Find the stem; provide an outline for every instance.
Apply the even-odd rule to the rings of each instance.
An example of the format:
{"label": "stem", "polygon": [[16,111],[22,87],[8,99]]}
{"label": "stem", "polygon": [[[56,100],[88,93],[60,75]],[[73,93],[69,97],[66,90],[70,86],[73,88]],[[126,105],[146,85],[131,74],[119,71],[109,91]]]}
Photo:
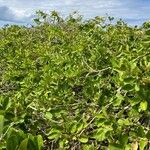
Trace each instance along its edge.
{"label": "stem", "polygon": [[11,123],[9,127],[7,129],[5,133],[0,137],[0,141],[3,141],[1,140],[5,137],[9,130],[14,124],[15,123]]}

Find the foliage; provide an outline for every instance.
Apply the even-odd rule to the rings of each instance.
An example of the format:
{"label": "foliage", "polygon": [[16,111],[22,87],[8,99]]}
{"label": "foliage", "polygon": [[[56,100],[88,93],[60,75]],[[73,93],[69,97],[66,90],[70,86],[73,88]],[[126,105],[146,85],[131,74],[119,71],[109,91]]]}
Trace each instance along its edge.
{"label": "foliage", "polygon": [[97,17],[87,21],[83,21],[81,16],[76,13],[70,15],[65,19],[61,18],[57,12],[53,11],[50,15],[39,11],[38,13],[39,17],[34,20],[38,24],[30,28],[13,25],[4,27],[0,29],[0,121],[0,149],[15,150],[21,150],[64,149],[103,150],[107,149],[112,150],[127,150],[140,148],[140,150],[149,149],[150,129],[150,66],[150,27],[149,22],[144,23],[142,27],[130,27],[121,20],[114,24],[112,22],[113,18],[105,18]]}

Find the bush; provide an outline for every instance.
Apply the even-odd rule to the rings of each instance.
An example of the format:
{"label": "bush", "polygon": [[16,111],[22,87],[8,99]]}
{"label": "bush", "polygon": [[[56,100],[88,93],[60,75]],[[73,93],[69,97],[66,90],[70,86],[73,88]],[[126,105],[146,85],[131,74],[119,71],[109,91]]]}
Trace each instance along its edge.
{"label": "bush", "polygon": [[114,24],[111,22],[113,18],[104,18],[98,17],[84,22],[81,17],[75,13],[64,19],[59,16],[57,12],[53,11],[50,15],[39,11],[38,13],[39,17],[34,20],[38,24],[29,28],[22,26],[13,25],[4,27],[0,29],[0,121],[0,137],[1,149],[14,150],[19,150],[66,149],[101,150],[105,149],[114,150],[127,150],[140,148],[140,150],[149,149],[150,129],[150,105],[149,101],[150,89],[150,32],[149,23],[144,23],[142,27],[133,27],[129,26],[121,20]]}

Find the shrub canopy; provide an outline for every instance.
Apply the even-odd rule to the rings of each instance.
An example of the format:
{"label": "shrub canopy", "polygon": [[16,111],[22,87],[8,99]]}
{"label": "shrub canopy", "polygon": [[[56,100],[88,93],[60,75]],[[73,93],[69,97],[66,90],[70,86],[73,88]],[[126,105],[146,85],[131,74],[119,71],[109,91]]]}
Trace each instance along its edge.
{"label": "shrub canopy", "polygon": [[121,20],[114,24],[110,22],[114,19],[110,17],[106,18],[97,17],[84,22],[81,17],[76,14],[70,15],[65,19],[61,18],[55,10],[49,15],[39,11],[38,13],[39,17],[34,20],[38,25],[29,28],[15,25],[10,26],[6,26],[0,29],[0,144],[0,148],[10,150],[26,150],[59,149],[66,150],[64,149],[102,150],[106,149],[115,150],[128,150],[139,147],[140,150],[149,149],[148,144],[150,137],[150,35],[150,22],[144,23],[142,27],[133,27],[129,26]]}

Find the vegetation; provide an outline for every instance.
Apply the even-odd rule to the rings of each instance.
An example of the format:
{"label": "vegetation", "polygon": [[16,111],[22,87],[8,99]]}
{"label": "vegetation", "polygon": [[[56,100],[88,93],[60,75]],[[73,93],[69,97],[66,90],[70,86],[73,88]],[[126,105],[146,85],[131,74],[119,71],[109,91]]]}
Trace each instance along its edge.
{"label": "vegetation", "polygon": [[4,27],[0,29],[0,123],[0,149],[5,150],[56,150],[83,150],[138,150],[148,150],[150,147],[150,53],[150,23],[146,22],[140,27],[133,27],[129,26],[121,20],[114,24],[111,17],[106,18],[96,17],[87,21],[83,21],[81,16],[75,13],[69,16],[65,19],[62,18],[54,11],[49,15],[39,11],[38,13],[39,17],[34,20],[38,25],[29,28],[22,26],[13,25]]}

